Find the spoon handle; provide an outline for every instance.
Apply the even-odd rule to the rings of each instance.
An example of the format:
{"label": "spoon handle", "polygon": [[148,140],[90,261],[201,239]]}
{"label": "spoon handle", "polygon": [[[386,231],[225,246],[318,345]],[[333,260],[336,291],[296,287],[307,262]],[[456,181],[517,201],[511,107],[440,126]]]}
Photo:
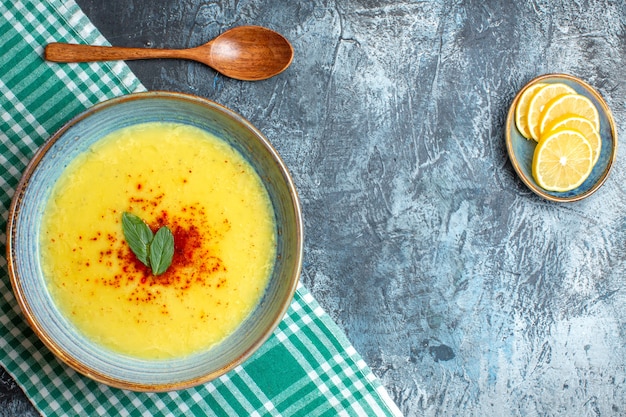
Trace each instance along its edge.
{"label": "spoon handle", "polygon": [[120,47],[97,46],[76,44],[54,43],[49,43],[45,49],[45,59],[49,61],[58,62],[85,62],[115,60],[130,60],[156,58],[183,58],[189,59],[190,57],[186,50],[166,49],[154,49],[142,48]]}

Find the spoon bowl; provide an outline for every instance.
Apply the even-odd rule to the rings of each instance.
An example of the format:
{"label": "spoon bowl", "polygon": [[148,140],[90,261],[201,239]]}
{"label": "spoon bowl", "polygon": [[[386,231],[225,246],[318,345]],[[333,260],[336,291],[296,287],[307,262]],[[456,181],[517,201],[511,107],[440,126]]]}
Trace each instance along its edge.
{"label": "spoon bowl", "polygon": [[239,26],[226,31],[214,39],[198,47],[183,49],[157,49],[101,46],[55,43],[48,44],[45,49],[45,59],[49,61],[66,63],[71,62],[86,62],[116,60],[129,60],[161,58],[187,59],[203,63],[230,78],[247,81],[263,80],[274,76],[284,71],[291,63],[293,59],[293,48],[287,39],[280,34],[267,28],[259,26]]}

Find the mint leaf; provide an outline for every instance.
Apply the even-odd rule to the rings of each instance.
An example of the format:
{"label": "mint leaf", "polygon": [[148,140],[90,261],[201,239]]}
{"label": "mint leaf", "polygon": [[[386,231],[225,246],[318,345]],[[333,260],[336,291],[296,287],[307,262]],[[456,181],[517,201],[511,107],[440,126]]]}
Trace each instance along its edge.
{"label": "mint leaf", "polygon": [[143,264],[151,268],[154,275],[160,275],[166,271],[172,262],[174,251],[174,238],[170,229],[166,226],[161,227],[155,235],[148,225],[140,217],[128,212],[124,212],[122,216],[122,225],[125,238],[132,251]]}
{"label": "mint leaf", "polygon": [[167,226],[163,226],[156,233],[150,247],[149,254],[153,275],[159,275],[164,273],[171,264],[174,252],[174,238],[172,233]]}
{"label": "mint leaf", "polygon": [[150,265],[149,250],[150,244],[153,239],[153,233],[147,224],[140,217],[128,212],[124,212],[122,216],[122,222],[123,232],[126,240],[129,245],[131,250],[143,264],[149,267]]}

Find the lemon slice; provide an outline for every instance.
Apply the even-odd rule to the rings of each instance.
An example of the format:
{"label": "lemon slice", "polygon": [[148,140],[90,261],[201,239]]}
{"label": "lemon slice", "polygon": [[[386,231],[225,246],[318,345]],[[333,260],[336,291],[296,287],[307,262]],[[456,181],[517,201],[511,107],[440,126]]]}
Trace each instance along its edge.
{"label": "lemon slice", "polygon": [[552,99],[549,103],[546,104],[541,114],[539,124],[539,128],[540,136],[545,129],[547,124],[553,121],[568,115],[575,115],[586,119],[593,123],[596,130],[599,130],[600,124],[598,111],[594,104],[587,97],[577,94],[565,94]]}
{"label": "lemon slice", "polygon": [[589,142],[580,132],[565,129],[556,131],[542,139],[538,144],[535,150],[532,167],[533,177],[539,186],[550,191],[563,192],[573,190],[582,184],[589,175],[593,167],[592,161],[593,153]]}
{"label": "lemon slice", "polygon": [[576,93],[574,89],[562,83],[554,83],[552,84],[548,84],[539,89],[530,100],[527,119],[528,130],[534,140],[538,141],[540,136],[540,118],[546,104],[556,97],[566,94],[574,94]]}
{"label": "lemon slice", "polygon": [[518,101],[515,111],[515,121],[517,128],[522,135],[527,139],[532,139],[531,133],[528,128],[528,117],[527,117],[531,100],[537,91],[548,84],[542,83],[538,83],[530,86],[522,93]]}
{"label": "lemon slice", "polygon": [[592,162],[594,166],[599,158],[602,147],[602,142],[600,134],[592,122],[585,118],[577,116],[566,115],[547,124],[545,129],[541,136],[543,138],[550,134],[553,131],[565,129],[571,129],[579,132],[589,141],[593,153]]}

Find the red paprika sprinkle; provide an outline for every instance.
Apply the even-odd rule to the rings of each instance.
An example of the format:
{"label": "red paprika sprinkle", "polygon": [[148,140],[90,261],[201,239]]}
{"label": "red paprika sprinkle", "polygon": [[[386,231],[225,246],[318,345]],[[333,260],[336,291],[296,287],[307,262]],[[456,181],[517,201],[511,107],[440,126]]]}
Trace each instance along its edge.
{"label": "red paprika sprinkle", "polygon": [[[170,267],[162,274],[157,276],[153,275],[150,267],[146,266],[133,254],[125,240],[109,232],[104,240],[107,246],[100,252],[98,262],[114,268],[118,265],[122,272],[111,279],[103,278],[94,280],[105,286],[123,289],[126,293],[125,298],[134,303],[141,304],[146,303],[162,305],[162,314],[168,314],[167,305],[163,304],[165,294],[159,290],[167,288],[174,291],[177,298],[183,299],[188,290],[194,286],[213,287],[216,291],[227,283],[222,274],[226,271],[223,261],[214,249],[230,227],[227,217],[213,226],[207,219],[205,209],[197,203],[180,207],[175,214],[162,208],[165,195],[156,188],[148,190],[144,183],[137,183],[136,188],[143,191],[142,197],[129,193],[127,210],[131,212],[142,213],[142,218],[146,218],[153,233],[163,226],[169,227],[174,237],[174,253]],[[95,236],[100,237],[100,233]]]}

